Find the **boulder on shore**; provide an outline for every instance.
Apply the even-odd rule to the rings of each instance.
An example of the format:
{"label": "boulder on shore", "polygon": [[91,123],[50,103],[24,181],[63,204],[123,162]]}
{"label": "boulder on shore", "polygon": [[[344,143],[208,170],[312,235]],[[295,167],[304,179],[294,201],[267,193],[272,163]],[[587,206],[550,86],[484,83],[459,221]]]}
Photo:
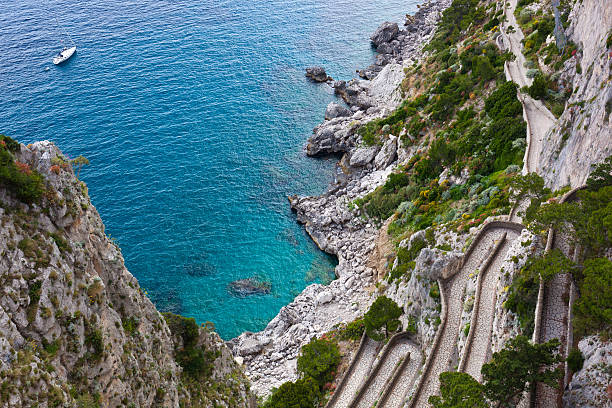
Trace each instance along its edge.
{"label": "boulder on shore", "polygon": [[347,117],[352,115],[351,110],[335,102],[331,102],[327,107],[325,113],[325,119],[330,120],[339,117]]}
{"label": "boulder on shore", "polygon": [[370,38],[373,44],[378,47],[381,43],[388,43],[395,39],[399,33],[399,28],[397,23],[385,22],[381,24]]}
{"label": "boulder on shore", "polygon": [[229,285],[229,290],[234,294],[241,297],[258,294],[269,294],[271,291],[271,284],[268,282],[262,281],[254,277],[243,279],[233,281]]}
{"label": "boulder on shore", "polygon": [[316,82],[323,82],[330,81],[333,79],[329,76],[328,76],[324,68],[319,66],[313,66],[315,67],[310,67],[306,68],[306,76]]}

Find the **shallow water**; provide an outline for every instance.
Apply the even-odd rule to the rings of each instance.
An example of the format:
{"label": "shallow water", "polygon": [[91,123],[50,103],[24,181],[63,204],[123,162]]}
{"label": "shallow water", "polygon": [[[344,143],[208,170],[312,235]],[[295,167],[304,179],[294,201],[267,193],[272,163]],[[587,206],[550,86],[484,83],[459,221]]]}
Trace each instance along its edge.
{"label": "shallow water", "polygon": [[[334,96],[328,85],[314,84],[304,79],[305,66],[322,64],[335,79],[351,79],[356,69],[369,65],[375,58],[367,38],[383,20],[400,21],[404,13],[416,11],[416,2],[392,0],[289,1],[233,0],[124,1],[112,0],[86,2],[29,0],[0,4],[0,90],[0,132],[26,143],[44,139],[53,140],[70,158],[83,153],[92,163],[81,171],[81,178],[88,183],[91,198],[106,224],[106,232],[119,242],[128,267],[160,309],[195,317],[199,322],[212,321],[223,338],[230,338],[245,330],[258,331],[308,284],[333,279],[334,260],[319,251],[296,222],[285,197],[290,194],[321,194],[333,177],[333,159],[306,158],[302,146]],[[272,294],[241,298],[230,295],[227,286],[232,280],[257,276],[272,283]],[[78,46],[77,54],[63,66],[55,67],[50,61],[63,42],[69,43],[67,32]]]}

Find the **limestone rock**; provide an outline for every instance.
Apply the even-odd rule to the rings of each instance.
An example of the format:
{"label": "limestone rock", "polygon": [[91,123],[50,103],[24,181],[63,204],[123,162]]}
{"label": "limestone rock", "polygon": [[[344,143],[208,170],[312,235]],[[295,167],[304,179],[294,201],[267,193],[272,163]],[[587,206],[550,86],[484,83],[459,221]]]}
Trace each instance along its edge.
{"label": "limestone rock", "polygon": [[376,145],[357,149],[351,156],[350,165],[354,167],[362,167],[368,164],[374,159],[380,148],[380,147]]}
{"label": "limestone rock", "polygon": [[605,342],[597,336],[590,336],[583,339],[579,342],[578,347],[585,359],[582,369],[573,375],[571,382],[564,392],[563,399],[564,407],[571,408],[593,408],[606,407],[612,405],[612,402],[606,390],[612,382],[612,377],[609,368],[612,364],[612,341]]}
{"label": "limestone rock", "polygon": [[[196,328],[193,344],[216,356],[210,360],[210,376],[199,385],[185,384],[182,379],[182,369],[176,359],[176,350],[183,348],[183,338],[172,331],[175,325],[171,325],[158,311],[125,266],[120,250],[105,234],[102,220],[90,200],[84,184],[78,180],[69,164],[53,172],[50,163],[62,154],[54,144],[44,141],[21,147],[15,158],[40,172],[46,181],[47,193],[37,205],[25,205],[0,185],[0,200],[4,204],[0,216],[0,279],[3,283],[0,288],[0,371],[11,378],[11,407],[28,407],[40,405],[39,395],[45,395],[45,406],[78,406],[74,396],[67,391],[73,387],[83,397],[99,394],[101,406],[122,406],[127,399],[138,407],[179,407],[179,399],[188,406],[197,399],[205,406],[215,403],[224,407],[249,407],[251,398],[247,380],[228,349],[215,332]],[[200,398],[198,386],[217,390]],[[230,384],[226,379],[227,375],[236,378]],[[17,355],[27,355],[27,361]]]}
{"label": "limestone rock", "polygon": [[351,111],[345,107],[335,102],[331,102],[327,107],[325,113],[325,119],[328,120],[333,119],[339,117],[347,117],[352,115]]}
{"label": "limestone rock", "polygon": [[393,163],[397,157],[397,137],[391,135],[385,142],[380,150],[377,154],[374,160],[375,167],[378,169],[383,169]]}
{"label": "limestone rock", "polygon": [[373,44],[377,46],[383,43],[387,43],[396,38],[399,32],[399,28],[397,23],[383,22],[377,29],[370,38]]}

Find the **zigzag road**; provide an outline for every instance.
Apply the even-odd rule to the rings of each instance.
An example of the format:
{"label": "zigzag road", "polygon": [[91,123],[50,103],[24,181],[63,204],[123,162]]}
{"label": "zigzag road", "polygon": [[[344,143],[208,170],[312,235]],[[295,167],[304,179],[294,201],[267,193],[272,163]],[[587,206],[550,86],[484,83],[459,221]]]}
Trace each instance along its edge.
{"label": "zigzag road", "polygon": [[[567,355],[568,343],[571,347],[571,328],[568,324],[568,318],[571,307],[569,301],[572,288],[572,279],[571,274],[557,274],[551,281],[543,284],[543,298],[541,324],[536,326],[536,332],[533,337],[539,344],[556,338],[560,340],[561,344],[560,350],[563,357]],[[548,408],[562,406],[563,383],[557,390],[544,385],[538,385],[533,399],[535,407]],[[556,233],[551,229],[546,251],[556,248],[560,250],[571,259],[574,255],[568,241],[568,237]],[[577,188],[569,192],[562,198],[561,203],[574,199],[576,192],[582,188]]]}
{"label": "zigzag road", "polygon": [[478,278],[476,295],[470,330],[464,351],[464,355],[459,366],[459,370],[468,373],[480,382],[482,365],[488,361],[491,353],[491,341],[493,322],[495,316],[496,290],[501,272],[501,266],[505,257],[498,254],[507,254],[513,241],[519,237],[519,232],[513,231],[507,233],[498,244],[489,265],[483,268]]}
{"label": "zigzag road", "polygon": [[[466,253],[462,267],[454,276],[444,283],[444,294],[446,298],[447,310],[443,325],[440,329],[442,332],[433,348],[424,368],[424,372],[409,406],[419,408],[428,406],[428,397],[437,394],[439,390],[439,376],[442,372],[454,370],[452,364],[454,360],[453,356],[456,351],[456,343],[460,329],[461,317],[463,306],[463,295],[469,274],[482,267],[494,248],[497,241],[501,240],[505,235],[516,236],[523,228],[520,224],[497,222],[491,222],[483,228]],[[504,246],[504,250],[498,251],[491,258],[492,265],[497,265],[497,259],[505,257],[508,247]]]}
{"label": "zigzag road", "polygon": [[351,408],[370,408],[375,404],[386,384],[390,379],[395,369],[399,367],[403,360],[410,357],[410,355],[418,353],[418,348],[408,337],[407,333],[400,333],[390,340],[386,348],[383,352],[378,363],[372,371],[368,379],[350,405]]}
{"label": "zigzag road", "polygon": [[[545,107],[541,101],[532,99],[529,95],[524,95],[519,93],[519,99],[523,106],[523,115],[528,126],[527,145],[524,161],[524,173],[538,171],[539,158],[542,150],[542,145],[546,139],[547,134],[556,121],[555,116]],[[527,77],[526,59],[522,53],[522,46],[521,41],[524,37],[514,15],[517,4],[517,0],[510,0],[505,11],[507,22],[503,23],[501,27],[501,37],[503,41],[502,47],[507,49],[515,55],[515,60],[506,62],[505,67],[506,79],[514,81],[519,87],[530,86],[533,80]],[[509,34],[508,27],[513,27],[514,31]]]}
{"label": "zigzag road", "polygon": [[380,343],[369,339],[364,332],[359,348],[356,353],[351,362],[348,370],[334,394],[327,404],[325,408],[349,408],[351,402],[368,376],[371,367],[378,353]]}
{"label": "zigzag road", "polygon": [[422,355],[421,351],[417,349],[408,356],[389,381],[377,405],[380,408],[399,408],[404,405],[404,401],[408,393],[417,377],[418,371],[422,364]]}

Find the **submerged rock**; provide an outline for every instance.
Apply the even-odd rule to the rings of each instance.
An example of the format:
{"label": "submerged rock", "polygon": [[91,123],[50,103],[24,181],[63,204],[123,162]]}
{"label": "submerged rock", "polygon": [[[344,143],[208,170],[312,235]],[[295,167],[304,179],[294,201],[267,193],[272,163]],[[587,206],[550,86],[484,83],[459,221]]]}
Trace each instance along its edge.
{"label": "submerged rock", "polygon": [[271,291],[271,284],[268,282],[262,281],[255,277],[243,279],[233,281],[229,285],[229,290],[234,294],[242,297],[251,295],[262,294],[269,294]]}

